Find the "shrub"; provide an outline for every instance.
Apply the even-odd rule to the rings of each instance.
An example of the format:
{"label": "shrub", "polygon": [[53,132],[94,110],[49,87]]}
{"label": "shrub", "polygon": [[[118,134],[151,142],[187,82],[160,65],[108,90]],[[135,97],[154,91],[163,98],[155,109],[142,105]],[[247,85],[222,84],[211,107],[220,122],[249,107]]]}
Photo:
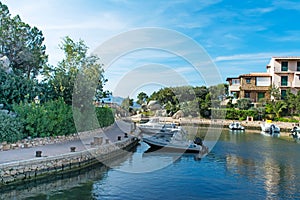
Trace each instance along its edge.
{"label": "shrub", "polygon": [[21,103],[18,105],[15,104],[13,107],[24,126],[24,131],[27,136],[36,137],[43,137],[63,135],[67,135],[76,132],[75,126],[74,124],[72,111],[71,106],[65,104],[63,100],[59,99],[54,101],[49,101],[43,104],[38,104],[31,103],[29,104]]}
{"label": "shrub", "polygon": [[110,125],[114,123],[114,116],[112,111],[111,108],[105,107],[96,107],[96,114],[100,127],[105,127]]}
{"label": "shrub", "polygon": [[[62,98],[57,100],[52,100],[42,104],[36,104],[32,103],[28,104],[22,103],[18,105],[14,105],[14,109],[24,126],[24,132],[26,136],[37,137],[44,137],[64,135],[72,134],[76,132],[91,130],[101,127],[110,126],[114,121],[113,113],[111,109],[106,107],[100,108],[96,108],[90,112],[86,110],[82,112],[78,112],[74,111],[76,115],[76,128],[74,123],[72,107],[64,102]],[[94,120],[93,116],[89,113],[95,112],[96,112],[98,122]]]}
{"label": "shrub", "polygon": [[238,110],[234,109],[230,108],[232,109],[212,109],[212,113],[214,113],[214,118],[223,118],[225,115],[226,112],[226,116],[225,119],[240,120],[244,120],[248,117],[246,116],[252,116],[255,118],[253,119],[258,119],[258,111],[256,110]]}
{"label": "shrub", "polygon": [[6,141],[11,143],[23,139],[24,135],[23,132],[23,128],[22,124],[18,119],[18,118],[13,117],[4,113],[0,112],[0,142]]}
{"label": "shrub", "polygon": [[295,123],[299,123],[299,120],[287,118],[283,118],[281,117],[279,118],[275,118],[275,121],[288,122]]}

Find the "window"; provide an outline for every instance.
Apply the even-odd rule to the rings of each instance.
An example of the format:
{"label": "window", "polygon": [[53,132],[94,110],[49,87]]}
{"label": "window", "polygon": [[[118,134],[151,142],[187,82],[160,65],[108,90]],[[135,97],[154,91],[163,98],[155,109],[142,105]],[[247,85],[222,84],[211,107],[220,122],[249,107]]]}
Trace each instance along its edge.
{"label": "window", "polygon": [[258,92],[258,101],[263,98],[265,98],[265,93],[263,92]]}
{"label": "window", "polygon": [[281,90],[281,98],[282,100],[285,99],[287,92],[286,90]]}
{"label": "window", "polygon": [[298,60],[297,65],[297,71],[300,71],[300,62]]}
{"label": "window", "polygon": [[249,84],[251,83],[251,78],[246,78],[246,83]]}
{"label": "window", "polygon": [[240,80],[238,79],[232,79],[232,85],[240,85]]}
{"label": "window", "polygon": [[288,84],[288,76],[281,76],[281,86],[287,86]]}
{"label": "window", "polygon": [[245,98],[250,98],[250,92],[245,92]]}
{"label": "window", "polygon": [[271,78],[269,77],[257,77],[256,80],[256,86],[270,86],[271,84]]}
{"label": "window", "polygon": [[288,71],[288,62],[284,61],[285,62],[281,62],[281,71]]}

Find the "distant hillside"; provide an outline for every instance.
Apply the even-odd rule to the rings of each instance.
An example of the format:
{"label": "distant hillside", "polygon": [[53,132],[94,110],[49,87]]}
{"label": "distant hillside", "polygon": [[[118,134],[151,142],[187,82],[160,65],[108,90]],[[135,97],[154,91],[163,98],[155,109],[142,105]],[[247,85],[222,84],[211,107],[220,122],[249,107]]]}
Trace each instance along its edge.
{"label": "distant hillside", "polygon": [[[121,97],[117,97],[111,96],[107,98],[103,98],[103,101],[106,103],[115,103],[119,105],[120,107],[122,103],[125,98]],[[141,106],[137,103],[135,101],[132,107],[135,108],[140,108]]]}
{"label": "distant hillside", "polygon": [[119,105],[121,105],[124,99],[125,98],[119,97],[110,96],[110,97],[105,98],[101,99],[106,103],[115,103]]}
{"label": "distant hillside", "polygon": [[125,98],[119,97],[112,97],[112,102],[117,104],[120,105],[121,105],[123,101]]}

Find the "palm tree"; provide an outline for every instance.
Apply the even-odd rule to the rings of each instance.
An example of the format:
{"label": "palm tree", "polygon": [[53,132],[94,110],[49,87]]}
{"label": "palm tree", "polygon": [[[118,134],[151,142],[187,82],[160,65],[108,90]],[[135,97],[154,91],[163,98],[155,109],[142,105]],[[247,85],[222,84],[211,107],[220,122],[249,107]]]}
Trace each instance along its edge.
{"label": "palm tree", "polygon": [[266,107],[266,112],[269,113],[275,113],[276,117],[279,118],[280,118],[281,114],[284,110],[285,109],[287,108],[287,104],[283,101],[279,100],[281,101],[273,101],[267,104]]}

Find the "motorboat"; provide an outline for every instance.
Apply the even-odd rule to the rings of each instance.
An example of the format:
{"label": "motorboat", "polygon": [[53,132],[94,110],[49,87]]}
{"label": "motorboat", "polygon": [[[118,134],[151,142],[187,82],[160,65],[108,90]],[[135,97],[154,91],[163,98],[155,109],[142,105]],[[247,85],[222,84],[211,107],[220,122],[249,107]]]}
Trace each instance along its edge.
{"label": "motorboat", "polygon": [[229,124],[229,129],[232,130],[237,130],[244,131],[245,130],[244,126],[243,126],[238,122],[234,122]]}
{"label": "motorboat", "polygon": [[185,133],[181,131],[177,131],[171,136],[162,134],[158,134],[151,136],[142,138],[142,141],[146,143],[152,147],[158,149],[162,149],[170,151],[176,151],[184,153],[184,152],[191,153],[208,153],[208,149],[207,147],[203,145],[202,139],[197,137],[194,141],[186,140],[185,137]]}
{"label": "motorboat", "polygon": [[261,128],[262,132],[272,136],[276,136],[274,135],[279,136],[280,134],[280,127],[272,123],[266,122],[265,122],[261,124]]}
{"label": "motorboat", "polygon": [[159,118],[151,118],[147,123],[141,124],[137,127],[141,130],[141,132],[149,134],[155,134],[159,132],[171,132],[176,131],[181,129],[181,127],[176,125],[175,123],[161,123],[159,122]]}
{"label": "motorboat", "polygon": [[291,134],[290,135],[295,139],[300,139],[300,127],[298,126],[296,126],[291,129]]}

